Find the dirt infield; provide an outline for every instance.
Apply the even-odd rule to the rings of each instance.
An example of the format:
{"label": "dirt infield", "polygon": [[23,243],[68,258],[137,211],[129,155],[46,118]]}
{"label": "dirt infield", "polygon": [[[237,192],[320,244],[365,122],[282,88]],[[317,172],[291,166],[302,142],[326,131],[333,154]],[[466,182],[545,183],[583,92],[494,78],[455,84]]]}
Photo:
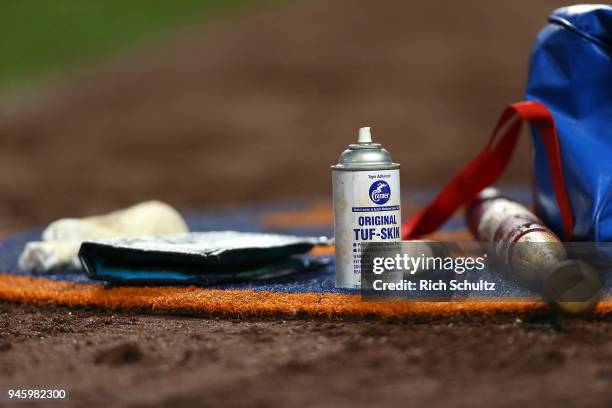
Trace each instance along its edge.
{"label": "dirt infield", "polygon": [[46,385],[65,386],[74,405],[103,406],[266,406],[423,406],[514,406],[527,404],[541,406],[605,406],[612,402],[609,390],[612,380],[610,337],[612,321],[555,320],[544,315],[529,318],[505,317],[484,320],[464,317],[423,322],[413,319],[405,322],[300,320],[258,320],[147,316],[120,313],[17,306],[6,304],[0,306],[0,384],[18,386]]}
{"label": "dirt infield", "polygon": [[[50,221],[59,217],[98,213],[154,197],[181,207],[220,207],[236,203],[330,195],[330,166],[361,125],[373,125],[375,138],[383,142],[402,165],[402,188],[440,186],[483,144],[502,107],[522,97],[530,45],[550,10],[563,4],[558,1],[505,2],[480,0],[457,2],[343,1],[292,2],[230,18],[213,26],[189,28],[172,39],[118,55],[115,60],[74,67],[68,76],[49,82],[43,95],[25,95],[19,101],[0,98],[0,231],[8,231]],[[383,405],[474,406],[479,405],[600,406],[612,404],[611,319],[557,320],[547,315],[476,318],[412,319],[404,322],[194,318],[0,304],[0,386],[67,386],[73,404],[177,406],[378,406]],[[506,181],[526,183],[529,170],[528,148],[524,142]]]}

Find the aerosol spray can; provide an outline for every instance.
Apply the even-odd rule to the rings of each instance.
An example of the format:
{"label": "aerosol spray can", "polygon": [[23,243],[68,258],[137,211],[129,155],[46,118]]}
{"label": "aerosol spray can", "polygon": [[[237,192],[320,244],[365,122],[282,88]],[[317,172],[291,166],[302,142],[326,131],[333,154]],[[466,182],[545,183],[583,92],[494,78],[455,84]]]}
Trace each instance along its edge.
{"label": "aerosol spray can", "polygon": [[361,244],[369,242],[394,242],[401,241],[400,177],[399,171],[400,165],[393,162],[390,153],[378,143],[373,143],[369,126],[359,129],[357,144],[351,144],[341,155],[337,164],[332,166],[334,220],[336,255],[336,287],[347,288],[359,288],[361,284]]}

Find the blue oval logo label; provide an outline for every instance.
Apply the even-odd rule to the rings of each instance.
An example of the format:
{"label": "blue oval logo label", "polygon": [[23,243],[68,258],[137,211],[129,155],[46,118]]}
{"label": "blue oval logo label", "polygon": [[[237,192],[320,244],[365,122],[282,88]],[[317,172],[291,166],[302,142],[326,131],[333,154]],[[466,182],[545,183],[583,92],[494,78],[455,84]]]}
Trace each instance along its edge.
{"label": "blue oval logo label", "polygon": [[391,191],[389,184],[384,181],[380,180],[375,182],[370,186],[369,193],[370,198],[375,204],[380,205],[387,203],[390,199]]}

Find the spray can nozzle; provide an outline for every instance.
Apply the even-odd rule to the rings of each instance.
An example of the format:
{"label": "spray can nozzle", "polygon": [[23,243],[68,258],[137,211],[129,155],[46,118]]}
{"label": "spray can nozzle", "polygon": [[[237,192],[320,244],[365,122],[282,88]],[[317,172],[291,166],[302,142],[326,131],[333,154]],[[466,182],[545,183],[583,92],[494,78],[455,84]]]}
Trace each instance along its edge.
{"label": "spray can nozzle", "polygon": [[371,128],[369,127],[363,127],[359,129],[358,138],[358,143],[361,144],[368,144],[372,143]]}

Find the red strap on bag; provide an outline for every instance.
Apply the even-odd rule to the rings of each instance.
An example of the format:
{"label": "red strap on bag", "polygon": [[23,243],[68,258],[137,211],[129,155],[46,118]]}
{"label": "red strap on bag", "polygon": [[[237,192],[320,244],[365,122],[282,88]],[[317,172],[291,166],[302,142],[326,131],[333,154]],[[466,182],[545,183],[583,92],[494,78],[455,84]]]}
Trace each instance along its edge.
{"label": "red strap on bag", "polygon": [[488,142],[480,153],[465,166],[438,194],[430,204],[402,225],[402,236],[404,240],[415,239],[435,231],[461,206],[473,200],[480,191],[494,183],[503,173],[514,151],[520,132],[522,123],[526,122],[538,129],[545,145],[554,191],[562,220],[564,240],[571,240],[573,229],[573,217],[561,166],[560,147],[554,119],[548,109],[539,102],[525,101],[510,105],[503,112]]}

